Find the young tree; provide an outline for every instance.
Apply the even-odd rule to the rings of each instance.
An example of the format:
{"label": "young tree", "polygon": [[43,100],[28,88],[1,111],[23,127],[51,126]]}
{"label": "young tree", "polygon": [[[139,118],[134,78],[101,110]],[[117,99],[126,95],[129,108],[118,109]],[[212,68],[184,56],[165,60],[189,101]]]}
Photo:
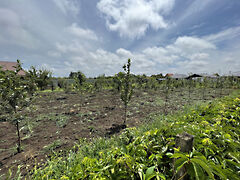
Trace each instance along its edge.
{"label": "young tree", "polygon": [[104,73],[103,75],[99,75],[96,79],[94,83],[94,87],[96,91],[102,91],[103,90],[106,83],[106,78]]}
{"label": "young tree", "polygon": [[50,82],[52,73],[50,73],[52,72],[46,69],[41,69],[37,70],[33,65],[27,73],[26,76],[27,77],[33,80],[37,85],[37,86],[40,90],[44,90]]}
{"label": "young tree", "polygon": [[76,75],[73,76],[74,80],[75,78],[75,82],[74,86],[75,90],[79,93],[80,97],[80,106],[82,106],[83,97],[82,99],[83,94],[84,82],[86,81],[86,77],[82,72],[78,71]]}
{"label": "young tree", "polygon": [[121,89],[121,83],[122,85],[121,80],[122,78],[123,80],[124,74],[123,72],[118,72],[120,73],[116,74],[115,75],[113,78],[113,82],[114,86],[113,84],[115,90],[119,93]]}
{"label": "young tree", "polygon": [[171,80],[170,77],[167,77],[165,81],[165,101],[164,110],[164,114],[167,115],[167,110],[168,100],[169,96],[168,98],[170,88],[170,84]]}
{"label": "young tree", "polygon": [[69,76],[69,78],[74,79],[75,79],[80,86],[84,85],[83,84],[86,80],[86,76],[84,75],[85,74],[80,71],[77,72],[71,72]]}
{"label": "young tree", "polygon": [[127,111],[128,103],[130,102],[132,95],[134,87],[133,86],[130,73],[131,60],[129,59],[128,58],[128,63],[123,66],[124,73],[122,78],[120,79],[121,83],[121,99],[124,103],[125,109],[125,113],[124,124],[126,124],[127,115]]}
{"label": "young tree", "polygon": [[25,107],[28,106],[31,100],[28,95],[33,93],[31,88],[31,91],[29,91],[29,86],[31,86],[34,90],[34,84],[26,78],[22,77],[18,74],[22,69],[21,64],[19,60],[17,60],[17,66],[16,66],[14,71],[8,71],[10,70],[4,71],[0,70],[0,79],[1,83],[0,90],[0,97],[2,101],[3,104],[4,102],[4,109],[10,113],[11,114],[12,114],[11,118],[11,122],[15,124],[16,125],[18,140],[18,146],[17,148],[18,154],[21,150],[21,140],[19,127],[19,123],[22,119],[18,112]]}

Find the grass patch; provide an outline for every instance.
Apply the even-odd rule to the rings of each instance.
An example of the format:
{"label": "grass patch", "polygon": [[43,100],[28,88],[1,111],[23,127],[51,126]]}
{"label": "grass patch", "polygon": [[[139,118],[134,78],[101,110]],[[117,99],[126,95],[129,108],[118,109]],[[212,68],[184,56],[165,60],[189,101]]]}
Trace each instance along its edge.
{"label": "grass patch", "polygon": [[46,119],[51,120],[56,122],[56,126],[62,128],[63,128],[67,125],[69,118],[68,116],[62,114],[50,113],[46,115],[40,115],[37,117],[37,121],[41,121]]}
{"label": "grass patch", "polygon": [[155,105],[158,106],[163,106],[165,103],[165,101],[160,98],[156,98],[154,102]]}
{"label": "grass patch", "polygon": [[54,150],[55,150],[63,145],[65,143],[63,141],[59,139],[60,140],[57,140],[53,142],[52,143],[47,145],[43,147],[43,151],[46,152],[54,152]]}

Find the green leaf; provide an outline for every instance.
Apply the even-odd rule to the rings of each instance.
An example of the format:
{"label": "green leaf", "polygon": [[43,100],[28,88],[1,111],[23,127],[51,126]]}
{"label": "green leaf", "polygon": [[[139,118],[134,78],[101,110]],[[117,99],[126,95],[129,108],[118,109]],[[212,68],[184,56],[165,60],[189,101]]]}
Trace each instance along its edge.
{"label": "green leaf", "polygon": [[149,180],[156,176],[156,174],[154,170],[155,168],[155,166],[151,166],[153,167],[148,168],[146,172],[146,180]]}
{"label": "green leaf", "polygon": [[225,170],[220,167],[222,166],[218,166],[214,164],[210,166],[212,167],[210,168],[212,168],[214,173],[220,177],[222,178],[220,179],[227,179],[226,175],[223,173],[224,171]]}
{"label": "green leaf", "polygon": [[139,168],[138,170],[138,174],[139,174],[141,180],[145,180],[145,174],[144,174],[142,169]]}
{"label": "green leaf", "polygon": [[162,180],[166,180],[166,178],[163,174],[159,173],[157,173],[156,178],[159,180],[160,180],[160,177]]}
{"label": "green leaf", "polygon": [[236,161],[238,161],[236,162],[240,164],[240,160],[235,156],[234,157],[233,153],[228,153],[229,156]]}
{"label": "green leaf", "polygon": [[194,169],[196,180],[199,180],[204,179],[205,174],[204,173],[199,165],[193,162],[192,163]]}
{"label": "green leaf", "polygon": [[173,158],[182,158],[187,159],[186,155],[179,153],[175,153],[170,157]]}
{"label": "green leaf", "polygon": [[211,167],[208,166],[208,164],[206,164],[203,160],[195,158],[194,158],[192,159],[191,160],[191,161],[201,166],[208,174],[212,179],[214,179],[214,175],[213,175]]}
{"label": "green leaf", "polygon": [[183,163],[180,165],[175,167],[178,167],[176,169],[176,173],[175,171],[176,175],[181,169],[188,161],[184,161],[183,159],[178,159],[181,160],[182,160]]}

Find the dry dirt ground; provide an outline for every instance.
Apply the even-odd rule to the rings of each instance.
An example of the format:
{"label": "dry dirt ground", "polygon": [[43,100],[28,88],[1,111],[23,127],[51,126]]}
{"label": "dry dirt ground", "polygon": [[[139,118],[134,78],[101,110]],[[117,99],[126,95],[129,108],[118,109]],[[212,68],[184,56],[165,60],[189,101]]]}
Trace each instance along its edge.
{"label": "dry dirt ground", "polygon": [[[49,155],[54,151],[65,150],[69,149],[82,138],[108,137],[115,133],[119,133],[125,126],[122,126],[124,115],[124,107],[119,94],[109,90],[92,93],[86,93],[82,95],[76,93],[54,92],[40,92],[35,99],[31,106],[21,112],[24,117],[20,124],[21,129],[22,149],[22,153],[16,153],[17,136],[16,135],[16,127],[7,121],[0,120],[0,176],[7,173],[11,166],[14,172],[18,165],[22,165],[23,174],[28,171],[25,169],[30,169],[37,163],[44,162]],[[219,90],[210,89],[206,90],[204,100],[200,89],[191,92],[189,100],[189,90],[179,89],[168,92],[167,101],[165,105],[166,97],[166,93],[160,90],[156,91],[135,91],[129,106],[127,116],[127,127],[138,126],[144,122],[148,122],[154,114],[159,114],[170,113],[181,109],[186,105],[197,101],[210,100],[220,95]],[[221,95],[227,95],[232,90],[224,90]],[[7,115],[11,118],[11,113]]]}

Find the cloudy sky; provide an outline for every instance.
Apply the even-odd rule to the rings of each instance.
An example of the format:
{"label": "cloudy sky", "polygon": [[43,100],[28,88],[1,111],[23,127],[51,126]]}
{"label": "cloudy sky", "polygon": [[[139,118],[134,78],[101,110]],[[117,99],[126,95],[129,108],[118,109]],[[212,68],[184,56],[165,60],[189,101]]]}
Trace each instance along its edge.
{"label": "cloudy sky", "polygon": [[122,70],[122,65],[127,62],[128,57],[132,59],[132,72],[136,74],[179,73],[212,73],[217,72],[222,74],[240,70],[240,0],[40,0],[0,0],[0,61],[15,61],[19,58],[26,69],[32,66],[48,68],[53,72],[54,76],[68,76],[71,71],[81,71],[87,75],[93,77],[101,74],[112,75]]}

